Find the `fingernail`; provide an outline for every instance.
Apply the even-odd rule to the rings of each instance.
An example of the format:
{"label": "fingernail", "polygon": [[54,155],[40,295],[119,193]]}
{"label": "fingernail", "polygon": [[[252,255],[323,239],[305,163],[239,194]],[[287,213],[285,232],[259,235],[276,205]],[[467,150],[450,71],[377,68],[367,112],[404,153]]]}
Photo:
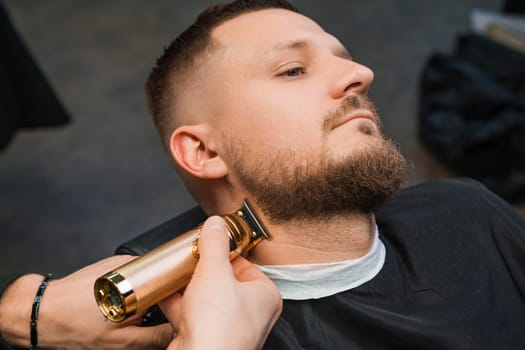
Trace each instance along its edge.
{"label": "fingernail", "polygon": [[205,228],[213,230],[221,231],[225,231],[225,224],[223,219],[218,216],[212,216],[206,220],[204,227]]}

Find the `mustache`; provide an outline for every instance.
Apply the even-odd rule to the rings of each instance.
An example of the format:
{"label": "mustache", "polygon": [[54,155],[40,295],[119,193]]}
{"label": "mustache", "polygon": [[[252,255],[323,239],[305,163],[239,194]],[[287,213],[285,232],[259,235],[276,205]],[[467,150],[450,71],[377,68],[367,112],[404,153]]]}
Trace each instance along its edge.
{"label": "mustache", "polygon": [[342,119],[346,118],[347,115],[353,111],[360,109],[368,110],[373,113],[374,121],[381,129],[381,121],[378,114],[375,106],[371,100],[367,96],[355,95],[349,95],[343,100],[339,106],[332,110],[327,113],[323,119],[323,130],[328,131]]}

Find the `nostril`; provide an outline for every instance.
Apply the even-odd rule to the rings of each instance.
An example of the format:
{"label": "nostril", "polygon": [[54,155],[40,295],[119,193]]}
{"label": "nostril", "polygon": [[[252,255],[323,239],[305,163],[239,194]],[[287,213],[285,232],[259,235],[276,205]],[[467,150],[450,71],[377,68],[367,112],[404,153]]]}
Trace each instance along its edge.
{"label": "nostril", "polygon": [[362,82],[355,82],[350,84],[343,90],[346,92],[360,88],[362,84]]}

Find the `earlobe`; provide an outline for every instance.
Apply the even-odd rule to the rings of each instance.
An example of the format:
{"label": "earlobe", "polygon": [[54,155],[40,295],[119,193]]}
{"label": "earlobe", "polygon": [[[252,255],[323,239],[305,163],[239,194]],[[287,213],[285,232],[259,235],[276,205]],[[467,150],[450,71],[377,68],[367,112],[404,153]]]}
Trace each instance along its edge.
{"label": "earlobe", "polygon": [[171,155],[175,162],[186,172],[195,177],[205,179],[217,179],[226,176],[227,172],[227,168],[223,160],[213,147],[210,147],[209,133],[206,126],[199,124],[200,125],[183,126],[176,129],[172,134],[170,140],[170,149]]}

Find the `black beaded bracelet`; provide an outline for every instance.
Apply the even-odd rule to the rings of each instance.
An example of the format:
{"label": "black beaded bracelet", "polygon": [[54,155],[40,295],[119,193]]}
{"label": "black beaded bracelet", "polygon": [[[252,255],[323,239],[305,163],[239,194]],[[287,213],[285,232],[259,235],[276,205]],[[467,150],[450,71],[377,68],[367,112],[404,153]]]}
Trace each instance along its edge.
{"label": "black beaded bracelet", "polygon": [[30,325],[30,332],[31,350],[36,350],[41,348],[38,347],[37,324],[40,304],[42,297],[50,279],[51,279],[52,275],[48,274],[42,281],[38,289],[35,297],[33,302],[31,314]]}

